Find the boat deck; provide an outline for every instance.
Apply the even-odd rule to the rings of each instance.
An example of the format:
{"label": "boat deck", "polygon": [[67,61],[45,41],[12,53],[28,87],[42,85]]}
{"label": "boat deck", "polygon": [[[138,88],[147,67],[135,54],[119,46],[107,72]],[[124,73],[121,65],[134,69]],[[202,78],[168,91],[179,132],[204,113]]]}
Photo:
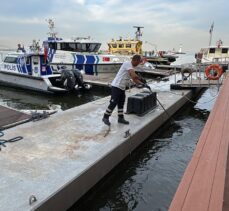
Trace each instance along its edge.
{"label": "boat deck", "polygon": [[192,158],[186,170],[175,195],[169,209],[171,211],[212,211],[229,210],[229,168],[228,150],[229,144],[229,77],[227,76],[221,90],[200,137]]}
{"label": "boat deck", "polygon": [[29,115],[16,110],[6,107],[0,105],[0,129],[5,129],[11,127],[11,126],[19,124],[25,122],[29,120],[31,116]]}

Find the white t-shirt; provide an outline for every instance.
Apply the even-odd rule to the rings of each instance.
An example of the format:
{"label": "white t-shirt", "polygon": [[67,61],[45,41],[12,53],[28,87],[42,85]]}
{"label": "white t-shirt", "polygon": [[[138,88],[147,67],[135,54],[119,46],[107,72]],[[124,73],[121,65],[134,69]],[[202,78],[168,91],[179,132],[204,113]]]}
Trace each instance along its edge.
{"label": "white t-shirt", "polygon": [[119,88],[123,90],[125,90],[129,83],[131,78],[129,72],[131,69],[135,69],[134,68],[132,65],[131,61],[127,61],[123,63],[118,72],[116,76],[112,82],[111,85],[115,87]]}

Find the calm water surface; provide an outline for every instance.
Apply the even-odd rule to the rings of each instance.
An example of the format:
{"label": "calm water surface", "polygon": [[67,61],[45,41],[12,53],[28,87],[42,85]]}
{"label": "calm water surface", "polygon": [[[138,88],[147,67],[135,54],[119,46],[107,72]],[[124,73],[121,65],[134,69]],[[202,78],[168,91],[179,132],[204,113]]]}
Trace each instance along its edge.
{"label": "calm water surface", "polygon": [[53,95],[43,94],[36,92],[28,91],[0,86],[0,105],[4,105],[17,109],[30,110],[28,109],[34,110],[38,109],[42,110],[51,109],[55,109],[56,108],[64,110],[77,106],[90,102],[109,95],[110,91],[107,89],[93,89],[89,91],[81,92],[75,92],[70,94],[62,95]]}

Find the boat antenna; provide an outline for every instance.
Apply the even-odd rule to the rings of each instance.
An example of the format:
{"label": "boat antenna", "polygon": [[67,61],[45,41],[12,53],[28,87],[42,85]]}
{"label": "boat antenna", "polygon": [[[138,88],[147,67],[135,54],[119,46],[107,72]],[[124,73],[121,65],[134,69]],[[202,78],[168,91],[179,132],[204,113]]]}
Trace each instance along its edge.
{"label": "boat antenna", "polygon": [[136,36],[135,38],[136,40],[140,40],[140,38],[142,35],[141,28],[145,28],[141,26],[134,26],[132,27],[137,28],[137,31],[135,32]]}
{"label": "boat antenna", "polygon": [[57,32],[54,31],[55,27],[54,21],[51,19],[47,19],[49,20],[45,20],[48,22],[48,26],[50,31],[47,33],[50,37],[55,38],[56,38]]}
{"label": "boat antenna", "polygon": [[212,35],[214,26],[214,22],[213,22],[210,28],[209,33],[210,33],[209,46],[211,46],[212,39]]}

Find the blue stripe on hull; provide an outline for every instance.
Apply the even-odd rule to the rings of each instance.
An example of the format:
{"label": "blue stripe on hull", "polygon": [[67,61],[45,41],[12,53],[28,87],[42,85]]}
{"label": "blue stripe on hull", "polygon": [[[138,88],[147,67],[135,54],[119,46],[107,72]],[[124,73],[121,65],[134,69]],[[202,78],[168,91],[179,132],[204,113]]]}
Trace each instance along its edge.
{"label": "blue stripe on hull", "polygon": [[93,65],[85,65],[85,74],[92,75],[94,75],[93,69]]}
{"label": "blue stripe on hull", "polygon": [[87,58],[86,63],[87,64],[95,64],[96,58],[95,60],[95,56],[88,55],[87,57],[86,55],[86,60]]}
{"label": "blue stripe on hull", "polygon": [[84,64],[85,58],[83,55],[77,55],[77,63],[75,64]]}

